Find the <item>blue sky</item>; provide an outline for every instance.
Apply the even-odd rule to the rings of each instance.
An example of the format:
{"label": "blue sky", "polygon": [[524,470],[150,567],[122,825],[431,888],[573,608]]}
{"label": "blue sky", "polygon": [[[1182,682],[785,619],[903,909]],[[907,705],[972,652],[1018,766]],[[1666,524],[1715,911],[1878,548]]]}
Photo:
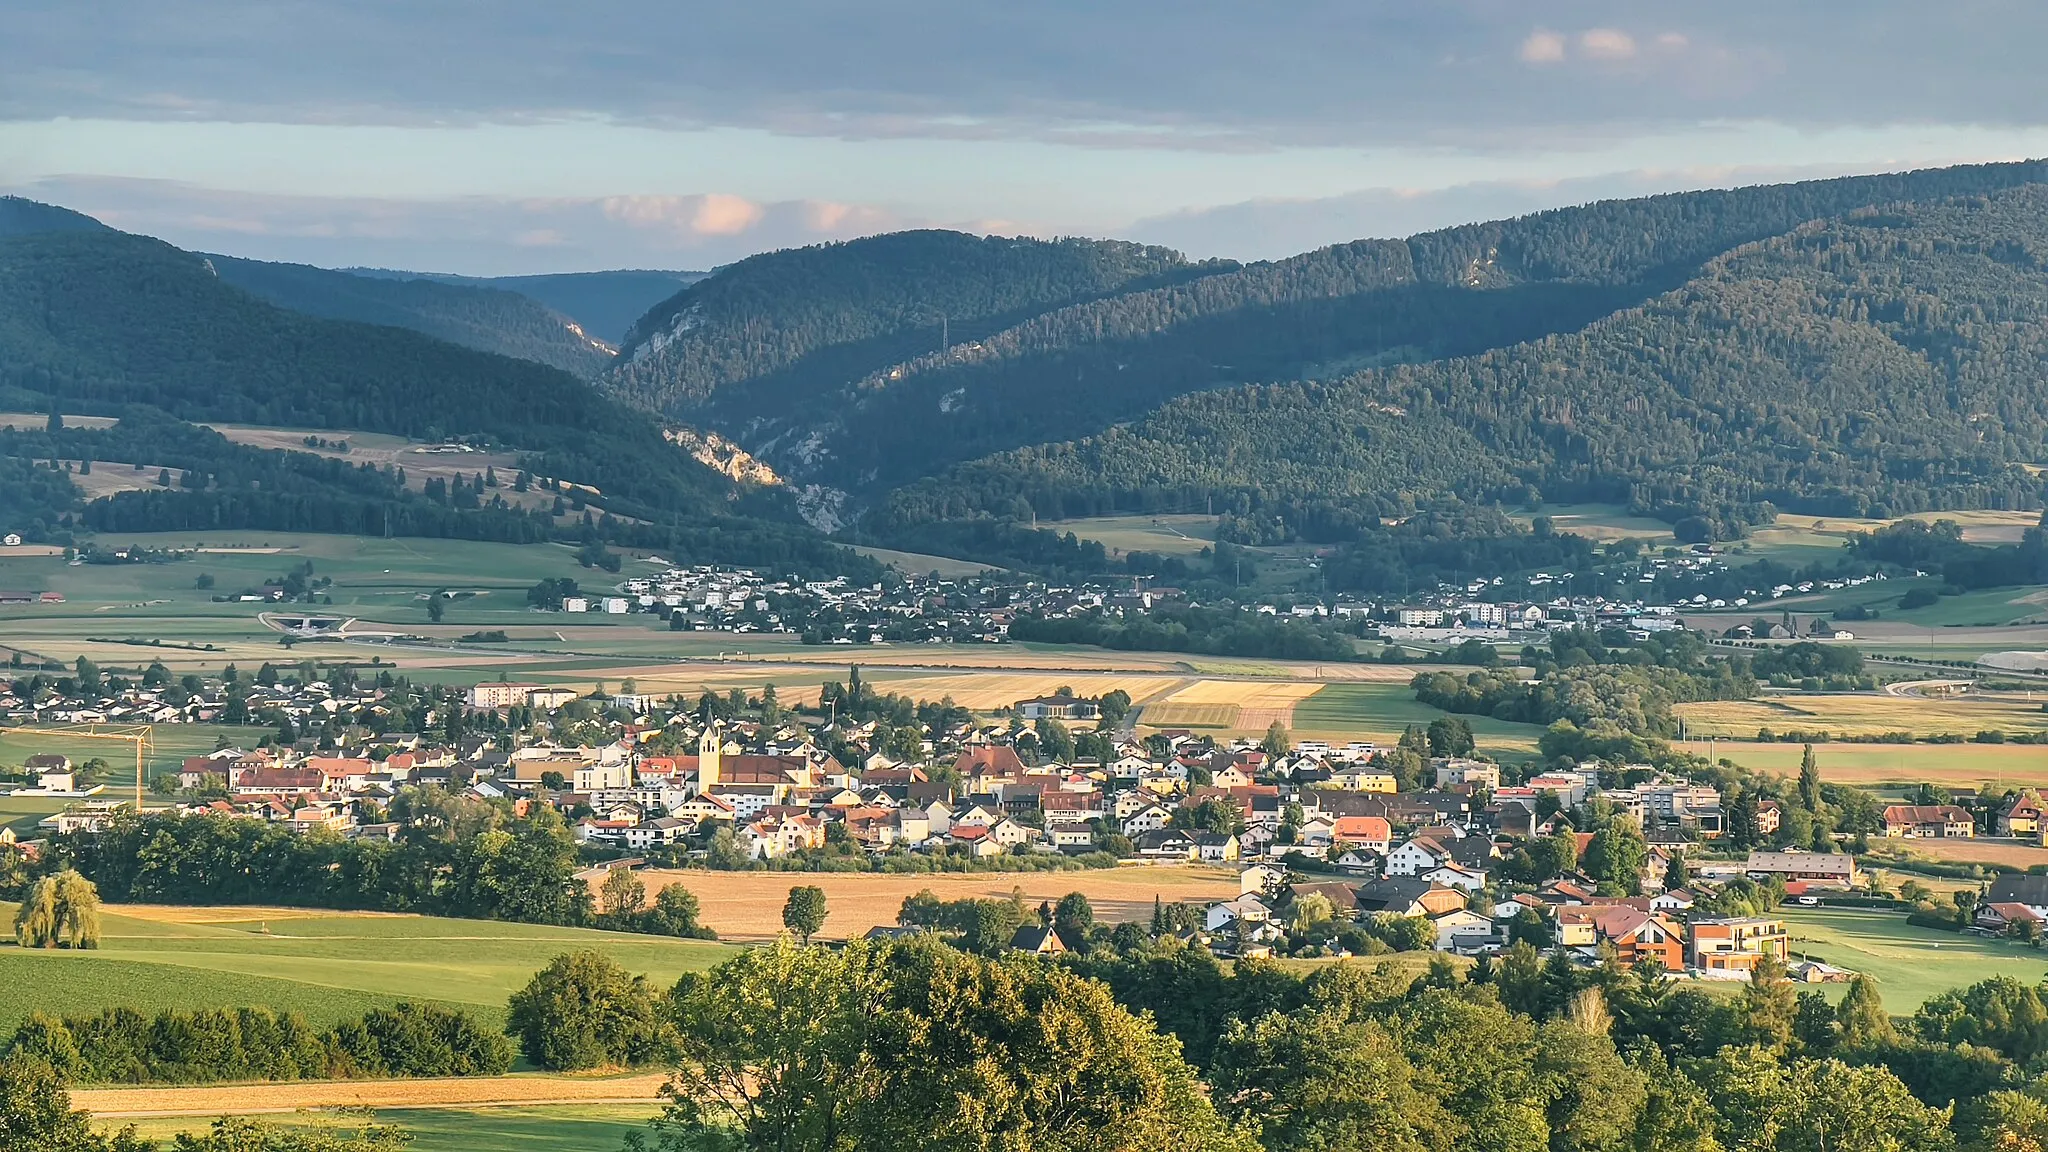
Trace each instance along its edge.
{"label": "blue sky", "polygon": [[2010,0],[1671,3],[1664,0],[1362,0],[1286,3],[1120,0],[940,4],[919,0],[759,3],[489,0],[11,0],[0,48],[0,189],[66,204],[188,247],[326,264],[372,264],[488,274],[623,266],[700,268],[771,248],[923,225],[1009,233],[1114,235],[1171,244],[1197,255],[1267,258],[1364,235],[1391,235],[1609,196],[2048,154],[2048,74],[2032,56],[2048,34],[2048,5]]}

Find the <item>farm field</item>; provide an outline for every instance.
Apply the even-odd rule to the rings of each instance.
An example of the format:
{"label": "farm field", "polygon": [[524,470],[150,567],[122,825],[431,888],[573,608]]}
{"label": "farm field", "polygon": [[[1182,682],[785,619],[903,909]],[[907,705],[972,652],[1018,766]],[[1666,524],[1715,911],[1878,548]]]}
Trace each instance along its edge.
{"label": "farm field", "polygon": [[1004,571],[993,566],[946,557],[867,546],[855,546],[853,550],[907,574],[920,575],[934,573],[945,579],[967,579],[988,571]]}
{"label": "farm field", "polygon": [[2048,865],[2048,848],[2008,839],[1973,838],[1909,840],[1873,838],[1873,852],[1896,853],[1906,860],[1917,858],[1946,862],[1997,864],[2023,868]]}
{"label": "farm field", "polygon": [[[374,1112],[375,1121],[400,1126],[412,1134],[411,1152],[575,1152],[604,1152],[621,1147],[627,1134],[641,1130],[658,1109],[653,1102],[638,1105],[492,1106],[485,1107],[381,1108]],[[144,1119],[105,1119],[98,1127],[107,1132],[132,1123],[142,1138],[168,1142],[181,1132],[204,1132],[212,1113],[191,1116]],[[353,1123],[355,1118],[326,1117],[316,1113],[265,1117],[273,1123],[291,1127],[317,1127]],[[98,1092],[73,1092],[73,1105],[88,1107]],[[95,1115],[110,1115],[95,1108]]]}
{"label": "farm field", "polygon": [[1907,1015],[1926,1000],[1942,992],[1997,976],[2008,976],[2030,985],[2040,982],[2047,961],[2040,950],[2019,943],[1911,926],[1902,914],[1870,910],[1781,908],[1791,939],[1791,949],[1833,965],[1867,973],[1877,979],[1888,1011]]}
{"label": "farm field", "polygon": [[[97,757],[108,762],[107,789],[114,793],[133,788],[133,746],[113,741],[81,739],[65,735],[59,727],[45,733],[0,733],[0,765],[17,766],[28,756],[47,753],[68,755],[76,765]],[[275,729],[207,724],[168,724],[153,726],[145,766],[146,772],[177,770],[185,758],[209,753],[222,738],[232,745],[252,748]],[[13,798],[0,796],[0,821],[4,819]],[[102,730],[119,730],[120,726],[102,726]],[[34,798],[22,797],[21,802],[38,802]]]}
{"label": "farm field", "polygon": [[[1939,786],[2043,787],[2048,785],[2048,746],[2004,744],[1921,744],[1905,745],[1825,743],[1815,745],[1816,762],[1824,780],[1834,783],[1868,785],[1929,783]],[[1677,745],[1699,755],[1730,760],[1751,769],[1796,777],[1802,757],[1801,744],[1696,740]]]}
{"label": "farm field", "polygon": [[1198,514],[1169,514],[1156,516],[1138,515],[1115,516],[1039,522],[1040,527],[1099,542],[1113,554],[1144,551],[1165,555],[1193,555],[1213,545],[1218,517]]}
{"label": "farm field", "polygon": [[1540,510],[1513,513],[1511,517],[1525,524],[1532,523],[1537,516],[1549,517],[1555,532],[1577,535],[1603,543],[1634,537],[1655,548],[1676,544],[1670,525],[1650,517],[1632,516],[1623,505],[1597,503],[1544,505]]}
{"label": "farm field", "polygon": [[1297,704],[1324,689],[1319,683],[1300,681],[1265,682],[1204,679],[1176,689],[1155,702],[1147,705],[1141,719],[1147,727],[1198,727],[1263,732],[1274,722],[1292,726]]}
{"label": "farm field", "polygon": [[[1323,738],[1352,737],[1389,742],[1396,740],[1408,724],[1425,724],[1449,714],[1416,701],[1405,681],[1400,683],[1331,683],[1295,706],[1294,735]],[[1467,716],[1481,752],[1520,757],[1534,752],[1541,729],[1534,725],[1505,722],[1478,716]]]}
{"label": "farm field", "polygon": [[826,891],[828,912],[821,939],[857,938],[875,925],[895,925],[903,899],[927,887],[943,899],[1006,898],[1017,888],[1031,907],[1079,890],[1090,898],[1098,920],[1108,922],[1149,919],[1155,897],[1167,902],[1224,900],[1238,894],[1235,871],[1206,867],[1139,865],[1115,868],[1055,872],[898,874],[856,873],[726,872],[699,870],[649,870],[638,873],[652,896],[668,884],[680,884],[699,899],[701,921],[732,941],[768,941],[782,932],[781,911],[791,886],[814,885]]}
{"label": "farm field", "polygon": [[[300,1010],[317,1023],[328,1023],[404,999],[429,1000],[468,1010],[493,1026],[502,1021],[505,999],[558,953],[595,947],[663,986],[684,972],[708,967],[731,952],[727,945],[580,929],[396,915],[271,908],[109,905],[103,916],[102,948],[86,952],[45,952],[0,946],[0,985],[13,991],[0,1005],[0,1034],[31,1011],[78,1012],[125,1004],[146,1010],[263,1004]],[[13,905],[0,904],[0,915],[12,916]]]}
{"label": "farm field", "polygon": [[2041,710],[2048,693],[1967,693],[1952,698],[1860,693],[1780,695],[1745,701],[1720,701],[1678,704],[1673,709],[1685,722],[1688,735],[1753,738],[1759,729],[1825,731],[1839,737],[1875,735],[1903,730],[1918,735],[1959,734],[1967,737],[1989,729],[2010,734],[2048,730],[2048,713]]}

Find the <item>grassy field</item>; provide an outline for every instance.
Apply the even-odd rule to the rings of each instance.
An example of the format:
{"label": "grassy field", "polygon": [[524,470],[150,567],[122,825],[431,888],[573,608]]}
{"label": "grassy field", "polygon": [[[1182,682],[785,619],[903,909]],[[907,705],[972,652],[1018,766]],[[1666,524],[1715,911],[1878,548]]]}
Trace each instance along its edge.
{"label": "grassy field", "polygon": [[1902,839],[1872,839],[1873,852],[1897,857],[1905,863],[1921,860],[1945,862],[1998,864],[2024,868],[2048,865],[2048,849],[2035,844],[2006,839],[1984,838],[1928,839],[1906,840]]}
{"label": "grassy field", "polygon": [[1032,907],[1076,891],[1087,894],[1100,921],[1142,920],[1150,917],[1155,897],[1168,902],[1225,900],[1238,894],[1238,882],[1233,871],[1204,867],[1137,865],[1113,869],[1036,873],[987,873],[910,875],[843,873],[718,872],[695,870],[641,872],[650,894],[671,883],[682,885],[698,898],[703,922],[731,940],[767,940],[783,932],[780,911],[792,885],[816,885],[826,891],[828,913],[821,937],[834,939],[856,938],[877,925],[895,925],[903,899],[927,887],[944,899],[1005,898],[1017,888]]}
{"label": "grassy field", "polygon": [[1194,515],[1129,515],[1040,522],[1041,527],[1099,542],[1113,554],[1144,551],[1165,555],[1193,555],[1213,545],[1217,520],[1214,516]]}
{"label": "grassy field", "polygon": [[[83,739],[65,734],[60,728],[44,733],[0,733],[0,764],[18,767],[27,756],[49,753],[66,754],[76,765],[97,757],[110,765],[106,782],[110,792],[133,787],[133,745],[107,740]],[[145,763],[146,774],[178,770],[185,758],[213,752],[219,739],[240,747],[254,747],[273,729],[205,724],[170,724],[153,726]],[[0,818],[4,818],[11,799],[0,795]]]}
{"label": "grassy field", "polygon": [[[375,1121],[402,1127],[412,1134],[411,1152],[475,1152],[486,1148],[495,1152],[606,1152],[621,1147],[628,1133],[645,1130],[646,1123],[659,1109],[651,1105],[510,1106],[426,1109],[379,1109],[374,1112]],[[185,1117],[107,1120],[100,1127],[107,1131],[132,1123],[141,1137],[167,1143],[181,1132],[203,1133],[209,1121]],[[354,1120],[303,1113],[267,1118],[273,1123],[293,1127],[345,1126]]]}
{"label": "grassy field", "polygon": [[[261,1004],[302,1011],[320,1024],[404,999],[430,1000],[468,1010],[494,1025],[503,1018],[504,1000],[556,954],[593,947],[662,985],[731,954],[727,945],[577,929],[393,915],[314,912],[284,909],[110,906],[104,915],[102,949],[88,952],[40,952],[0,946],[0,985],[13,990],[0,1004],[0,1035],[30,1011],[76,1012],[127,1004],[144,1010]],[[0,905],[0,915],[12,916],[12,905]]]}
{"label": "grassy field", "polygon": [[1909,1014],[1924,1001],[1944,991],[1996,976],[2009,976],[2029,984],[2040,983],[2048,973],[2048,953],[2017,943],[1915,927],[1899,913],[1843,909],[1783,909],[1793,950],[1837,966],[1870,974],[1878,980],[1886,1006],[1893,1014]]}
{"label": "grassy field", "polygon": [[[1409,724],[1425,724],[1448,714],[1415,700],[1407,683],[1333,683],[1294,706],[1294,735],[1333,739],[1341,737],[1393,742]],[[1466,716],[1475,734],[1479,750],[1488,754],[1521,757],[1533,752],[1542,729],[1534,725],[1511,723],[1478,716]]]}

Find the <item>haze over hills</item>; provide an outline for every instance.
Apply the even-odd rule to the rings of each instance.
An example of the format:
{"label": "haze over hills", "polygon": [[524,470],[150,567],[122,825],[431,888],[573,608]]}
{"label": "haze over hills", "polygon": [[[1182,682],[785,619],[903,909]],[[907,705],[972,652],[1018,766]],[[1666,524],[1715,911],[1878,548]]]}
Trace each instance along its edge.
{"label": "haze over hills", "polygon": [[530,298],[574,321],[587,335],[614,348],[624,343],[634,322],[682,288],[708,276],[707,272],[627,269],[574,273],[480,277],[369,268],[349,268],[341,270],[365,278],[415,280],[514,292]]}
{"label": "haze over hills", "polygon": [[266,262],[211,255],[211,263],[222,279],[284,308],[311,315],[407,328],[470,348],[537,361],[585,377],[593,376],[612,361],[611,347],[586,333],[575,320],[517,291],[422,279],[371,278],[305,265]]}

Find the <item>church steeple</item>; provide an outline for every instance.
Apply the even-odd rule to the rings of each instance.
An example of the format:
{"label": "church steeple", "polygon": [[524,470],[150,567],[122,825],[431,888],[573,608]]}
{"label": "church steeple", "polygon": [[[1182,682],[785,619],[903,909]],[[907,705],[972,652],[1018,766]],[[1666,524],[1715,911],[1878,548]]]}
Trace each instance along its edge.
{"label": "church steeple", "polygon": [[722,742],[714,725],[708,724],[698,740],[698,765],[697,786],[700,794],[707,793],[719,783]]}

